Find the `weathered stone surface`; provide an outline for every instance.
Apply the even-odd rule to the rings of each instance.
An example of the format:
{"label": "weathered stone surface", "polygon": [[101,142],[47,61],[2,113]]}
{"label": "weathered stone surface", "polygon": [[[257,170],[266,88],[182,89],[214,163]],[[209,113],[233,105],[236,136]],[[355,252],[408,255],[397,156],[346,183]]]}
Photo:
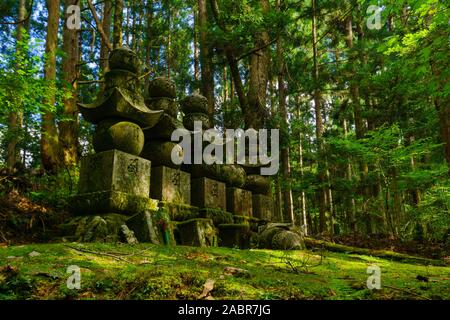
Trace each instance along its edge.
{"label": "weathered stone surface", "polygon": [[155,126],[144,131],[146,141],[156,140],[167,141],[171,141],[172,133],[176,130],[182,130],[187,136],[191,133],[185,129],[181,121],[167,114],[164,114],[159,121]]}
{"label": "weathered stone surface", "polygon": [[168,202],[190,204],[190,199],[191,195],[190,190],[190,174],[177,169],[173,169],[165,166],[160,166],[158,167],[152,167],[151,182],[151,186],[150,193],[152,198]]}
{"label": "weathered stone surface", "polygon": [[137,196],[122,192],[114,191],[100,191],[96,192],[75,195],[70,198],[70,211],[75,214],[82,215],[87,215],[104,214],[110,212],[117,212],[117,213],[130,215],[147,210],[156,210],[158,205],[157,200],[151,199],[147,196]]}
{"label": "weathered stone surface", "polygon": [[260,194],[268,194],[270,190],[270,181],[269,177],[265,176],[257,175],[247,175],[246,177],[246,181],[244,187],[244,188],[253,192],[253,193]]}
{"label": "weathered stone surface", "polygon": [[175,142],[165,141],[167,142],[159,141],[149,141],[145,143],[141,156],[146,159],[151,160],[153,167],[161,166],[165,166],[176,169],[180,167],[180,165],[174,164],[171,157],[172,151],[176,153],[178,157],[183,157],[184,153],[183,148]]}
{"label": "weathered stone surface", "polygon": [[133,51],[128,48],[124,47],[120,47],[115,49],[111,51],[109,58],[109,67],[111,70],[116,69],[120,69],[129,71],[135,73],[139,73],[140,69],[141,63],[137,55]]}
{"label": "weathered stone surface", "polygon": [[206,247],[217,246],[217,232],[213,224],[212,220],[208,219],[202,219],[194,219],[183,222],[177,223],[177,228],[179,233],[180,241],[181,245],[191,246]]}
{"label": "weathered stone surface", "polygon": [[252,196],[253,216],[260,219],[268,221],[271,221],[272,217],[273,207],[273,203],[271,197],[259,194],[253,194]]}
{"label": "weathered stone surface", "polygon": [[204,164],[194,164],[190,166],[191,177],[194,178],[206,177],[215,180],[226,183],[227,186],[234,187],[242,187],[245,181],[245,171],[238,165],[217,164],[213,164],[209,165],[202,163]]}
{"label": "weathered stone surface", "polygon": [[105,151],[116,149],[137,156],[141,153],[144,145],[144,134],[141,128],[136,124],[131,122],[116,120],[104,120],[97,125],[93,138],[93,142],[94,150],[98,153]]}
{"label": "weathered stone surface", "polygon": [[259,228],[261,229],[259,230],[258,243],[258,247],[261,248],[271,249],[286,250],[295,250],[304,248],[303,240],[299,230],[298,230],[290,224],[273,223],[269,223]]}
{"label": "weathered stone surface", "polygon": [[238,165],[230,164],[226,164],[222,165],[219,165],[218,170],[218,180],[226,183],[228,185],[227,186],[239,188],[243,186],[244,186],[244,184],[246,179],[246,175],[244,169]]}
{"label": "weathered stone surface", "polygon": [[154,211],[147,211],[139,213],[129,218],[126,222],[126,224],[134,233],[139,242],[143,243],[164,244],[164,233],[168,231],[169,221],[168,216],[160,214],[158,210]]}
{"label": "weathered stone surface", "polygon": [[199,120],[202,124],[202,129],[205,130],[210,128],[211,127],[210,122],[210,120],[207,114],[199,113],[191,113],[193,114],[188,114],[183,117],[183,124],[186,128],[187,129],[192,131],[195,129],[194,126],[194,122]]}
{"label": "weathered stone surface", "polygon": [[236,247],[242,249],[246,249],[250,248],[250,244],[251,234],[249,225],[245,224],[222,224],[218,226],[219,230],[219,246],[230,247]]}
{"label": "weathered stone surface", "polygon": [[172,98],[163,97],[159,97],[157,98],[149,98],[145,99],[145,102],[148,108],[152,110],[162,110],[166,113],[165,114],[169,115],[173,117],[177,117],[178,109],[178,104],[176,100]]}
{"label": "weathered stone surface", "polygon": [[197,94],[193,94],[193,95],[188,96],[181,100],[180,103],[182,110],[185,114],[199,113],[208,114],[208,103],[207,98],[201,95]]}
{"label": "weathered stone surface", "polygon": [[196,218],[200,218],[199,212],[198,208],[187,204],[159,201],[159,210],[165,211],[168,215],[172,221],[183,221],[190,220]]}
{"label": "weathered stone surface", "polygon": [[196,179],[191,179],[191,203],[196,206],[202,208],[215,208],[219,209],[226,210],[226,188],[224,183],[214,180],[207,178],[200,178]]}
{"label": "weathered stone surface", "polygon": [[105,119],[118,118],[126,119],[136,123],[145,128],[153,127],[159,120],[164,111],[162,110],[150,110],[145,104],[143,97],[138,93],[122,88],[114,87],[114,88],[104,91],[96,101],[90,104],[77,103],[79,109],[86,121],[96,124]]}
{"label": "weathered stone surface", "polygon": [[165,97],[175,99],[176,97],[176,89],[175,82],[172,80],[166,77],[156,77],[148,82],[146,93],[149,97],[153,98],[158,97]]}
{"label": "weathered stone surface", "polygon": [[117,214],[110,213],[100,216],[96,215],[92,216],[75,217],[66,223],[60,226],[60,230],[63,235],[74,239],[74,241],[85,242],[119,242],[121,239],[121,227],[128,217]]}
{"label": "weathered stone surface", "polygon": [[84,157],[81,162],[79,185],[79,193],[88,193],[100,191],[116,191],[128,193],[137,196],[148,197],[150,190],[150,169],[151,165],[150,161],[144,159],[127,153],[116,150],[111,150]]}
{"label": "weathered stone surface", "polygon": [[234,221],[233,214],[229,212],[220,209],[202,208],[203,209],[198,209],[199,215],[199,217],[204,218],[210,219],[213,221],[214,225],[225,224],[232,224]]}
{"label": "weathered stone surface", "polygon": [[122,224],[120,230],[121,228],[121,234],[123,239],[125,243],[131,244],[135,244],[139,243],[135,236],[133,231],[128,228],[126,224]]}
{"label": "weathered stone surface", "polygon": [[276,250],[300,250],[304,248],[304,245],[300,235],[291,231],[284,230],[274,235],[273,239],[272,237],[272,248]]}
{"label": "weathered stone surface", "polygon": [[252,193],[249,191],[243,189],[230,187],[226,189],[227,207],[227,211],[236,214],[234,215],[248,216],[252,216],[253,209],[252,208]]}
{"label": "weathered stone surface", "polygon": [[132,91],[140,90],[140,82],[138,76],[134,73],[126,70],[122,70],[114,69],[116,70],[111,70],[105,73],[105,91],[115,87],[123,88]]}

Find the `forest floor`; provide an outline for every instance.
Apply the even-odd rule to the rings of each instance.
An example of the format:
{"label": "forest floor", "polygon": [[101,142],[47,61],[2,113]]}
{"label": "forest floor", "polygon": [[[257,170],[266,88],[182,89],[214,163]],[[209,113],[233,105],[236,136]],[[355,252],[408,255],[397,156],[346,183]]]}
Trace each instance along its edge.
{"label": "forest floor", "polygon": [[[226,248],[198,248],[178,246],[174,247],[141,244],[137,245],[86,243],[56,243],[52,244],[4,245],[0,248],[0,299],[232,299],[450,299],[450,265],[436,266],[387,259],[366,255],[333,252],[321,250],[309,251],[242,250]],[[367,286],[367,268],[373,264],[381,268],[381,290],[369,290]],[[67,281],[71,274],[66,272],[69,266],[80,267],[81,281],[79,290],[67,288]]]}

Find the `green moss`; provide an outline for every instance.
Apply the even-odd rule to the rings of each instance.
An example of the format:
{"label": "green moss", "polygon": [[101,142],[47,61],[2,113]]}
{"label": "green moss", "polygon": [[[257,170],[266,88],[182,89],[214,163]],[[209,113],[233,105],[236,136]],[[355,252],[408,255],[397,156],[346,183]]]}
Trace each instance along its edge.
{"label": "green moss", "polygon": [[185,204],[179,203],[175,203],[160,201],[159,204],[159,211],[167,213],[168,217],[172,220],[177,221],[184,221],[200,217],[199,216],[199,208]]}
{"label": "green moss", "polygon": [[232,213],[227,212],[220,209],[204,208],[203,208],[199,210],[199,216],[203,218],[211,219],[215,225],[217,225],[227,223],[233,223],[233,217]]}
{"label": "green moss", "polygon": [[[346,300],[361,299],[450,299],[449,281],[450,267],[404,263],[367,255],[349,254],[325,251],[321,253],[304,250],[287,251],[267,250],[239,250],[221,247],[203,248],[158,246],[149,244],[123,245],[104,243],[88,243],[84,244],[70,243],[72,247],[88,250],[92,253],[75,250],[62,244],[35,244],[0,248],[0,299],[195,299],[203,291],[203,285],[208,278],[216,279],[211,295],[216,299],[342,299]],[[381,269],[382,290],[369,291],[366,287],[368,265],[378,265]],[[67,268],[71,265],[78,265],[82,271],[81,290],[69,290],[65,284],[68,277]],[[232,266],[247,270],[251,277],[223,276],[224,268]],[[416,280],[417,275],[427,276],[430,280],[426,283]],[[32,258],[28,254],[35,250],[41,254]],[[10,273],[3,267],[7,265],[17,271]],[[124,257],[128,262],[119,260],[113,257]],[[110,256],[100,255],[107,252]]]}

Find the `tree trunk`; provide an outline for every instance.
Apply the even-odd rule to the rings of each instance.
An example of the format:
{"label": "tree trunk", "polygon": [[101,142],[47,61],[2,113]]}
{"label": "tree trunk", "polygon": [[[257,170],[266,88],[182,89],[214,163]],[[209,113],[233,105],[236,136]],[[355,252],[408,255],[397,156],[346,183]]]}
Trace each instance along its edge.
{"label": "tree trunk", "polygon": [[115,4],[113,28],[113,49],[122,47],[123,43],[123,0],[115,0]]}
{"label": "tree trunk", "polygon": [[[63,50],[65,54],[62,61],[63,79],[66,87],[70,92],[71,96],[64,99],[63,119],[59,122],[60,142],[63,155],[63,161],[66,166],[71,166],[76,164],[78,160],[78,109],[76,104],[77,98],[77,70],[78,48],[78,35],[77,30],[69,30],[65,24],[63,26]],[[79,0],[65,0],[65,13],[67,7],[76,4]]]}
{"label": "tree trunk", "polygon": [[[257,130],[263,127],[267,117],[266,112],[266,102],[268,78],[268,70],[270,59],[268,44],[269,42],[269,34],[266,30],[254,35],[254,48],[262,48],[250,54],[250,63],[248,87],[248,101],[250,109],[246,119],[246,123],[247,127],[251,127]],[[263,14],[268,14],[270,7],[269,0],[261,0],[259,1]]]}
{"label": "tree trunk", "polygon": [[289,130],[288,117],[286,105],[286,89],[284,76],[285,72],[285,68],[283,56],[283,50],[280,39],[278,39],[277,44],[278,84],[279,110],[282,122],[281,127],[281,163],[283,179],[282,189],[283,201],[283,222],[295,223],[291,185],[290,153],[289,142]]}
{"label": "tree trunk", "polygon": [[212,60],[211,50],[210,46],[208,42],[207,31],[207,24],[208,20],[206,0],[198,0],[198,23],[200,50],[201,79],[201,93],[207,98],[208,102],[208,110],[209,116],[212,121],[214,112],[214,72]]}
{"label": "tree trunk", "polygon": [[[102,28],[106,39],[110,40],[111,32],[111,27],[112,5],[111,0],[105,0],[103,7],[102,22]],[[109,67],[108,59],[109,57],[109,49],[107,43],[102,39],[100,51],[100,68],[102,77],[108,71]]]}
{"label": "tree trunk", "polygon": [[321,94],[319,86],[319,69],[318,65],[317,32],[317,23],[316,0],[312,0],[312,12],[313,56],[313,70],[314,92],[314,98],[316,129],[317,151],[318,176],[319,182],[323,187],[318,191],[319,203],[319,233],[328,232],[326,208],[326,191],[324,187],[325,179],[325,171],[324,164],[321,158],[321,154],[323,151],[323,145],[322,138],[324,130],[323,124],[321,100]]}
{"label": "tree trunk", "polygon": [[54,114],[55,110],[56,78],[56,55],[58,39],[59,9],[60,0],[46,0],[48,12],[48,16],[46,42],[45,50],[46,58],[44,69],[44,75],[45,79],[48,83],[48,92],[44,104],[46,107],[42,115],[41,136],[41,159],[44,170],[54,174],[60,167],[62,162],[59,143],[58,131],[55,122],[55,118]]}
{"label": "tree trunk", "polygon": [[[7,136],[8,140],[7,149],[7,168],[12,169],[20,160],[20,150],[18,147],[20,132],[22,128],[23,118],[23,110],[17,110],[9,114],[8,121],[8,132]],[[16,33],[16,56],[18,59],[21,55],[22,46],[21,42],[23,39],[24,22],[20,22],[22,23],[17,24]],[[18,11],[18,21],[23,21],[26,15],[26,0],[19,0]],[[21,60],[20,62],[19,60],[16,66],[17,70],[21,70],[22,66]]]}
{"label": "tree trunk", "polygon": [[[302,188],[301,192],[301,196],[299,197],[300,203],[299,208],[300,206],[301,210],[302,225],[305,236],[309,235],[308,234],[308,226],[306,206],[306,197],[304,189]],[[299,159],[300,178],[303,182],[304,173],[303,152],[303,137],[302,130],[303,129],[299,128],[299,143],[298,147]],[[299,96],[297,96],[296,106],[297,110],[297,115],[298,121],[301,121],[301,114]]]}

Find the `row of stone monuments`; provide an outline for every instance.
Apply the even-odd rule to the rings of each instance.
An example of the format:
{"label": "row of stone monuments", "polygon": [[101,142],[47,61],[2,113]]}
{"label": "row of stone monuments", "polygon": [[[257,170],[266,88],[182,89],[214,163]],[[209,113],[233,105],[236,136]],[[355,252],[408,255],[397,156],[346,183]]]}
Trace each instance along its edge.
{"label": "row of stone monuments", "polygon": [[[140,63],[136,55],[129,49],[121,48],[112,51],[109,60],[110,70],[105,75],[104,90],[93,104],[79,104],[80,111],[86,120],[96,125],[93,141],[95,154],[84,157],[81,163],[78,194],[71,199],[71,210],[77,216],[62,227],[65,233],[79,241],[125,241],[131,243],[144,242],[198,246],[223,246],[248,248],[258,242],[258,231],[272,220],[272,203],[270,195],[270,182],[268,177],[259,175],[260,167],[256,165],[200,164],[174,164],[171,158],[173,150],[182,155],[184,151],[176,142],[170,141],[173,130],[185,130],[186,134],[194,134],[194,121],[202,121],[202,131],[210,127],[206,98],[198,94],[187,96],[178,103],[174,82],[162,76],[148,81],[142,94],[140,84]],[[294,234],[286,226],[274,225],[275,229]],[[178,119],[178,104],[184,113],[183,122]]]}

